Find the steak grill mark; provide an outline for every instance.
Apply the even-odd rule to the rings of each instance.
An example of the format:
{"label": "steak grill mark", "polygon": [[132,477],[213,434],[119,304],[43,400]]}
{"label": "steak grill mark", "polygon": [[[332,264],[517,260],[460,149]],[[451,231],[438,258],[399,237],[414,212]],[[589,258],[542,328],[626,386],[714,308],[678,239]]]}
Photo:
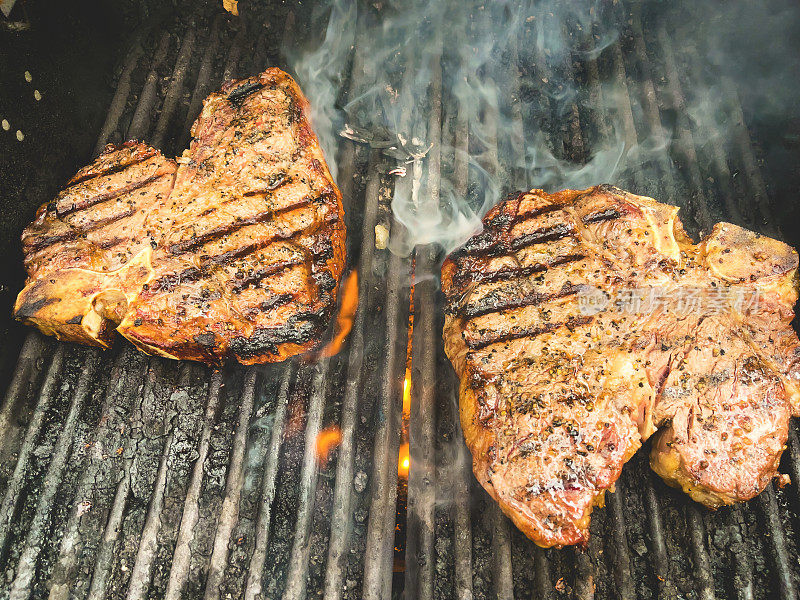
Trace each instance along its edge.
{"label": "steak grill mark", "polygon": [[[478,242],[470,240],[460,250],[456,250],[450,258],[454,261],[459,261],[463,256],[492,258],[516,252],[535,244],[555,241],[575,233],[574,224],[567,222],[541,228],[529,233],[523,234],[507,242],[504,231],[489,230],[472,238]],[[582,217],[582,223],[589,224],[614,220],[620,217],[621,213],[613,208]],[[564,208],[560,205],[552,205],[539,211],[535,211],[525,214],[536,216]]]}
{"label": "steak grill mark", "polygon": [[567,264],[585,259],[587,255],[581,254],[570,254],[564,256],[558,257],[547,263],[537,263],[533,265],[523,267],[505,268],[489,272],[477,272],[473,275],[463,274],[453,281],[459,286],[463,286],[468,281],[473,281],[476,283],[490,283],[518,278],[525,278],[531,275],[545,272],[550,268]]}
{"label": "steak grill mark", "polygon": [[247,97],[260,90],[264,87],[264,84],[257,82],[252,82],[239,86],[230,92],[227,98],[229,103],[236,108],[241,108]]}
{"label": "steak grill mark", "polygon": [[[275,217],[315,204],[323,204],[326,198],[331,198],[330,193],[316,198],[305,199],[290,205],[276,209],[264,211],[248,218],[239,218],[233,223],[215,228],[202,234],[183,241],[172,244],[169,248],[170,253],[174,255],[180,255],[197,249],[201,246],[237,231],[249,225],[271,222]],[[303,231],[298,231],[291,235],[295,235]]]}
{"label": "steak grill mark", "polygon": [[67,216],[77,211],[91,207],[101,202],[117,198],[122,195],[141,188],[163,177],[174,177],[174,174],[162,174],[152,176],[142,180],[128,184],[118,189],[112,190],[84,200],[84,201],[72,203],[70,207],[57,212],[59,216]]}
{"label": "steak grill mark", "polygon": [[[518,331],[514,331],[504,334],[492,334],[484,336],[477,341],[471,340],[467,340],[467,345],[470,350],[479,350],[491,345],[512,341],[525,338],[534,338],[543,334],[552,332],[565,326],[568,329],[572,329],[592,323],[595,318],[592,316],[583,316],[579,317],[571,317],[563,322],[553,322],[541,327],[531,328],[524,328]],[[556,297],[563,297],[558,294]]]}
{"label": "steak grill mark", "polygon": [[135,155],[139,158],[133,158],[130,160],[122,160],[115,164],[113,164],[102,170],[94,173],[90,171],[83,175],[74,177],[69,182],[68,187],[72,187],[103,175],[111,175],[122,171],[134,165],[142,162],[157,155],[157,150],[150,148],[143,152],[139,152]]}

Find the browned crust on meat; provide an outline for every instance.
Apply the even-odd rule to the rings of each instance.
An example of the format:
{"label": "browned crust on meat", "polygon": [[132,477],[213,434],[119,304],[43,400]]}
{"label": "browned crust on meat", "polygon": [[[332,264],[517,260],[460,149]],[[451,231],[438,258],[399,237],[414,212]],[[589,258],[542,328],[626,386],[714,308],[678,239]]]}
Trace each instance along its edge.
{"label": "browned crust on meat", "polygon": [[332,178],[311,125],[309,103],[294,80],[278,68],[248,79],[228,82],[204,101],[204,108],[192,128],[193,142],[178,162],[164,158],[157,150],[133,141],[107,148],[97,160],[80,170],[55,200],[40,207],[35,221],[22,233],[28,279],[15,307],[15,316],[61,339],[108,347],[116,330],[144,352],[172,358],[215,363],[230,355],[245,364],[276,362],[316,347],[324,337],[334,306],[345,257],[345,226],[341,195]]}
{"label": "browned crust on meat", "polygon": [[[565,190],[551,195],[539,190],[513,195],[486,213],[483,230],[447,258],[442,268],[442,288],[446,298],[445,349],[460,379],[460,420],[477,479],[526,536],[545,547],[586,542],[591,510],[613,486],[623,465],[660,426],[650,459],[654,471],[710,508],[752,498],[775,476],[787,436],[789,415],[800,408],[800,343],[790,326],[797,297],[797,254],[784,244],[723,222],[697,246],[685,235],[675,208],[604,185],[584,190]],[[728,305],[720,312],[676,318],[674,298],[653,314],[629,316],[605,312],[586,316],[577,310],[577,296],[591,287],[609,291],[651,286],[758,291],[762,303],[756,309]],[[595,422],[609,432],[598,445],[592,439]],[[571,422],[572,444],[558,423]],[[559,404],[572,393],[581,401]],[[563,458],[568,467],[552,467]]]}

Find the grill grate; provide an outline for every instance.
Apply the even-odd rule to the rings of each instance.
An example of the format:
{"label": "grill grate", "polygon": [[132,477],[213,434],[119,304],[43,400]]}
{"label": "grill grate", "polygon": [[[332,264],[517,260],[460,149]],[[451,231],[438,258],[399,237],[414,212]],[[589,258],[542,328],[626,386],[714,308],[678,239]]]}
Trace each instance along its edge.
{"label": "grill grate", "polygon": [[[736,598],[797,597],[797,488],[772,489],[745,505],[711,514],[668,488],[650,473],[642,451],[628,464],[606,507],[595,511],[588,549],[541,550],[514,528],[474,480],[458,423],[456,382],[442,348],[440,297],[435,276],[442,257],[434,246],[417,247],[413,261],[376,248],[376,224],[398,232],[389,207],[393,194],[409,193],[410,177],[389,180],[389,165],[379,151],[343,141],[339,150],[339,180],[346,204],[350,266],[358,271],[359,308],[345,350],[328,359],[255,368],[232,366],[221,371],[143,356],[122,342],[107,354],[29,334],[0,411],[0,598],[130,598],[390,598],[404,591],[407,598]],[[625,34],[598,58],[575,57],[566,67],[539,55],[533,64],[521,64],[511,97],[516,97],[566,68],[595,99],[609,92],[600,81],[613,81],[616,91],[606,109],[621,117],[629,144],[660,132],[667,117],[678,116],[672,164],[657,164],[655,182],[636,172],[619,185],[684,205],[690,226],[705,230],[722,217],[770,234],[779,233],[733,82],[723,82],[738,153],[731,157],[697,142],[713,133],[687,119],[685,89],[704,76],[694,57],[673,48],[664,28],[634,7],[619,10],[628,26]],[[173,154],[184,147],[203,98],[226,78],[245,75],[277,62],[280,37],[292,37],[294,14],[275,27],[249,30],[227,15],[218,14],[144,28],[133,36],[95,150],[127,138],[144,139]],[[473,183],[465,158],[474,143],[463,114],[442,94],[442,64],[435,60],[427,105],[427,193],[437,199],[442,171],[450,170],[462,197]],[[539,97],[549,143],[560,156],[585,160],[589,137],[608,135],[608,117],[574,103],[565,119]],[[397,482],[412,273],[415,277],[409,437],[411,452],[404,531],[405,574],[394,577]],[[509,152],[520,154],[530,115],[514,110],[511,148],[498,147],[497,136],[486,139],[488,170],[518,189],[536,183],[510,160]],[[355,47],[349,84],[354,95],[371,80],[369,60]],[[325,462],[318,459],[318,434],[334,426],[342,434],[338,450]],[[800,482],[800,448],[793,428],[783,469]],[[487,110],[484,130],[498,132],[497,115]],[[517,46],[534,47],[535,22]],[[441,153],[440,137],[459,151]],[[520,61],[512,44],[508,69]]]}

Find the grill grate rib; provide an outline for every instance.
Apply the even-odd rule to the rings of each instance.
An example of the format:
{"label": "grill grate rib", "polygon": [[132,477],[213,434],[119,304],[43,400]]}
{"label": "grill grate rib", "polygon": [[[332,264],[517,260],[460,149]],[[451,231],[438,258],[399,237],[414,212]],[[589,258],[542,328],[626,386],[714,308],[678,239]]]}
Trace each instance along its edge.
{"label": "grill grate rib", "polygon": [[42,427],[45,414],[48,410],[55,394],[55,387],[59,373],[62,367],[64,356],[64,347],[59,347],[54,355],[41,391],[40,397],[28,426],[25,437],[17,457],[14,471],[11,478],[8,482],[2,504],[0,508],[0,554],[4,555],[14,515],[17,511],[17,507],[24,482],[24,477],[29,467],[29,463]]}
{"label": "grill grate rib", "polygon": [[205,592],[205,600],[212,600],[220,596],[220,587],[228,557],[229,544],[233,530],[238,518],[240,497],[243,484],[243,465],[249,425],[252,412],[255,392],[256,371],[252,369],[247,373],[235,436],[232,441],[232,447],[225,488],[225,495],[220,512],[210,560],[209,571]]}
{"label": "grill grate rib", "polygon": [[188,577],[191,559],[191,545],[194,529],[199,519],[199,510],[198,506],[206,461],[208,455],[212,429],[215,419],[220,407],[220,394],[222,382],[222,372],[217,370],[213,373],[209,385],[208,396],[201,434],[199,439],[197,454],[185,500],[165,597],[167,600],[179,598]]}
{"label": "grill grate rib", "polygon": [[[329,545],[325,581],[325,597],[335,599],[342,598],[345,561],[352,529],[352,497],[351,487],[354,476],[355,433],[359,394],[364,393],[362,389],[366,319],[370,285],[374,285],[372,278],[371,254],[374,247],[375,224],[377,220],[377,202],[368,202],[364,213],[359,266],[359,285],[358,289],[360,308],[356,313],[351,334],[351,343],[342,409],[342,441],[337,462],[336,481],[331,518],[331,536]],[[367,198],[377,198],[380,184],[376,161],[372,160],[365,194]],[[348,198],[354,197],[351,173],[345,172],[342,189],[343,197]],[[348,160],[344,163],[345,167],[354,164],[356,156],[351,152]],[[345,148],[354,149],[351,144]]]}

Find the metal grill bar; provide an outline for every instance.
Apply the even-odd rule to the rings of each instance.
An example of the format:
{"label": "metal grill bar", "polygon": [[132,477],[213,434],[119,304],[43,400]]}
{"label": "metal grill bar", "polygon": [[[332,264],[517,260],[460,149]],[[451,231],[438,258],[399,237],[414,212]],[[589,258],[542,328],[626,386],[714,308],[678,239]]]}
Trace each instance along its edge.
{"label": "metal grill bar", "polygon": [[126,503],[130,490],[130,462],[126,461],[123,472],[115,493],[112,506],[103,536],[96,558],[87,599],[92,600],[99,600],[106,597],[106,590],[110,573],[114,550],[122,523]]}
{"label": "metal grill bar", "polygon": [[[130,579],[130,585],[127,592],[127,600],[139,600],[145,596],[150,585],[157,540],[156,540],[161,524],[161,515],[163,508],[168,466],[167,460],[174,441],[174,429],[170,429],[164,445],[147,513]],[[168,427],[166,421],[164,427]]]}
{"label": "metal grill bar", "polygon": [[[435,557],[433,548],[435,492],[434,438],[435,364],[436,357],[435,330],[436,319],[434,314],[436,283],[432,276],[437,262],[436,248],[424,247],[416,250],[415,276],[419,282],[415,284],[415,323],[411,373],[412,391],[411,411],[419,417],[412,422],[409,431],[410,466],[408,485],[406,554],[406,579],[405,588],[409,594],[416,592],[416,597],[429,600],[433,595]],[[429,180],[431,188],[436,184]]]}
{"label": "metal grill bar", "polygon": [[245,40],[245,32],[244,27],[240,28],[232,45],[223,72],[223,82],[233,78],[236,67],[239,62]]}
{"label": "metal grill bar", "polygon": [[208,396],[201,435],[198,443],[197,458],[194,465],[182,512],[182,516],[171,567],[169,581],[166,589],[165,598],[169,600],[180,598],[187,579],[191,560],[191,545],[193,534],[199,518],[198,505],[204,473],[203,472],[208,454],[212,428],[220,406],[220,390],[222,383],[222,371],[214,370],[209,385]]}
{"label": "metal grill bar", "polygon": [[576,551],[575,558],[575,578],[574,587],[575,597],[584,600],[590,600],[595,597],[596,584],[595,583],[596,572],[594,565],[597,559],[599,541],[596,536],[589,540],[589,547],[587,551]]}
{"label": "metal grill bar", "polygon": [[491,503],[489,510],[489,521],[492,527],[493,568],[493,582],[498,599],[507,600],[513,600],[514,596],[512,568],[511,541],[509,529],[510,525],[507,518],[501,513],[498,505]]}
{"label": "metal grill bar", "polygon": [[252,412],[255,391],[256,371],[252,369],[247,373],[236,433],[233,439],[232,449],[226,484],[226,494],[221,507],[216,534],[213,546],[205,592],[205,600],[213,600],[220,597],[220,586],[228,556],[229,543],[234,526],[238,518],[239,504],[244,475],[243,466],[249,424]]}
{"label": "metal grill bar", "polygon": [[220,30],[223,16],[219,14],[214,20],[205,44],[205,48],[196,80],[182,129],[182,133],[179,140],[181,148],[185,148],[188,144],[190,136],[189,132],[191,127],[201,110],[203,101],[211,91],[212,67],[219,45]]}
{"label": "metal grill bar", "polygon": [[[15,423],[20,414],[25,412],[25,408],[31,396],[35,391],[37,383],[43,371],[44,363],[43,356],[48,345],[48,340],[36,333],[32,333],[27,336],[20,353],[13,376],[5,395],[2,408],[0,408],[0,439],[9,440],[17,437],[20,433]],[[10,454],[13,444],[4,444],[0,451],[0,455],[5,461],[12,458]],[[2,557],[4,549],[0,544],[0,557]]]}
{"label": "metal grill bar", "polygon": [[150,120],[152,116],[152,107],[157,99],[157,87],[159,76],[159,70],[167,56],[170,45],[170,36],[168,32],[163,32],[159,44],[154,54],[150,69],[135,112],[132,117],[127,133],[126,139],[142,139],[149,128]]}
{"label": "metal grill bar", "polygon": [[781,598],[789,599],[798,598],[797,591],[792,572],[787,544],[784,534],[784,528],[778,512],[778,506],[774,490],[769,486],[759,497],[758,502],[761,506],[761,510],[765,513],[771,536],[772,550],[778,573],[778,580]]}
{"label": "metal grill bar", "polygon": [[723,90],[727,97],[731,98],[731,113],[737,134],[736,139],[741,159],[743,163],[746,176],[751,190],[755,197],[761,219],[757,223],[764,227],[767,232],[780,234],[780,224],[776,220],[772,212],[765,184],[756,160],[752,141],[744,117],[738,93],[734,84],[728,78],[723,78]]}
{"label": "metal grill bar", "polygon": [[[513,83],[509,92],[507,101],[511,108],[511,120],[512,132],[510,138],[511,153],[519,157],[524,157],[526,152],[525,143],[525,131],[521,107],[520,92],[521,84],[519,74],[520,61],[518,44],[519,40],[512,38],[509,43],[508,62],[506,67],[507,79]],[[525,189],[529,188],[530,182],[528,178],[529,170],[521,166],[517,169],[512,168],[509,179],[512,185]]]}
{"label": "metal grill bar", "polygon": [[[788,450],[787,449],[790,459],[789,463],[791,482],[800,482],[800,440],[798,440],[797,426],[793,422],[789,429],[789,433],[787,442]],[[795,495],[800,494],[800,488],[795,488]]]}
{"label": "metal grill bar", "polygon": [[406,318],[401,307],[401,297],[405,299],[404,305],[408,306],[408,296],[402,292],[409,280],[410,270],[409,260],[391,254],[388,263],[386,313],[389,326],[385,361],[382,371],[382,380],[380,394],[380,413],[383,417],[377,429],[372,480],[373,489],[366,540],[362,596],[367,600],[390,597],[391,589],[394,519],[397,488],[396,483],[400,437],[400,403],[404,378],[404,351],[406,340]]}
{"label": "metal grill bar", "polygon": [[293,367],[286,367],[284,371],[278,398],[270,440],[269,446],[266,452],[266,465],[260,500],[260,509],[256,533],[256,543],[250,563],[245,593],[245,597],[249,600],[260,596],[263,590],[263,574],[269,540],[272,515],[272,503],[275,496],[276,478],[278,470],[278,457],[283,434],[290,388],[294,372]]}
{"label": "metal grill bar", "polygon": [[694,572],[696,576],[697,584],[697,590],[699,597],[705,600],[713,600],[715,597],[713,576],[711,572],[710,559],[705,542],[706,535],[704,522],[697,506],[689,505],[687,511],[690,538],[692,543],[695,561],[695,567]]}
{"label": "metal grill bar", "polygon": [[[472,547],[473,541],[469,503],[470,484],[472,480],[471,460],[464,444],[457,442],[455,451],[454,500],[454,517],[455,591],[458,600],[472,599],[473,595],[473,565]],[[466,107],[459,105],[455,119],[453,173],[457,194],[461,197],[466,197],[468,184],[469,172],[468,164],[469,126],[466,116]],[[454,374],[450,372],[453,394],[444,400],[457,408],[458,385]],[[454,435],[460,441],[463,437],[458,411],[454,410],[450,413],[454,424]]]}
{"label": "metal grill bar", "polygon": [[677,594],[669,572],[669,561],[663,531],[660,503],[652,483],[648,477],[645,489],[645,500],[648,516],[648,523],[651,534],[650,538],[653,555],[653,570],[660,594],[666,598],[675,598]]}
{"label": "metal grill bar", "polygon": [[622,501],[622,482],[618,482],[614,493],[607,495],[610,520],[613,528],[614,575],[618,592],[621,598],[635,598],[635,593],[631,573],[631,560],[626,535],[626,526]]}
{"label": "metal grill bar", "polygon": [[[649,134],[657,140],[665,140],[666,136],[659,109],[655,86],[653,82],[653,73],[648,56],[641,25],[640,4],[635,4],[631,7],[630,16],[630,25],[636,62],[641,71],[639,79],[641,87],[642,106],[647,122]],[[673,166],[666,155],[660,155],[658,161],[661,174],[661,181],[664,186],[665,197],[673,200],[678,197],[677,187],[673,170]]]}
{"label": "metal grill bar", "polygon": [[126,53],[126,58],[113,98],[93,152],[93,157],[98,156],[108,142],[112,133],[116,128],[125,108],[126,103],[131,93],[131,77],[133,71],[139,63],[143,53],[141,32],[135,39]]}
{"label": "metal grill bar", "polygon": [[30,422],[21,448],[18,455],[14,471],[11,478],[8,482],[2,504],[0,508],[0,555],[4,555],[13,518],[22,489],[24,476],[28,470],[32,454],[35,448],[36,440],[40,434],[45,414],[49,409],[52,400],[55,394],[55,386],[62,367],[64,356],[64,347],[59,347],[54,355],[37,404]]}
{"label": "metal grill bar", "polygon": [[[378,152],[374,152],[368,168],[369,177],[365,194],[366,199],[362,233],[359,266],[359,306],[353,326],[342,410],[342,442],[337,463],[336,479],[331,522],[331,534],[328,551],[325,581],[325,597],[338,600],[342,596],[346,554],[351,542],[352,528],[352,484],[354,473],[355,433],[359,394],[361,390],[364,365],[364,355],[366,320],[370,287],[374,285],[371,257],[375,247],[375,226],[377,221],[378,195],[381,183],[378,168]],[[346,142],[344,165],[352,165],[355,160],[354,146]],[[346,176],[341,180],[345,187],[342,195],[353,199],[352,178]]]}
{"label": "metal grill bar", "polygon": [[170,84],[163,102],[163,107],[152,138],[152,144],[157,147],[163,147],[170,121],[176,109],[179,98],[183,91],[184,82],[186,78],[192,52],[194,47],[196,32],[192,28],[184,38],[181,47],[172,75]]}
{"label": "metal grill bar", "polygon": [[[739,596],[744,599],[749,600],[754,599],[753,565],[749,553],[745,551],[737,554],[737,558],[734,579],[735,589],[739,590]],[[731,529],[734,542],[736,548],[745,548],[745,541],[742,537],[742,532],[745,528],[744,518],[742,514],[744,508],[740,507],[735,507],[732,511],[731,518],[732,524]]]}
{"label": "metal grill bar", "polygon": [[309,541],[311,513],[314,507],[313,494],[316,488],[317,472],[316,443],[321,427],[322,412],[325,400],[325,390],[329,361],[324,359],[314,368],[313,379],[313,388],[306,427],[306,441],[301,478],[298,513],[289,572],[284,597],[289,600],[299,600],[305,596],[309,554]]}
{"label": "metal grill bar", "polygon": [[688,122],[688,115],[686,109],[686,104],[681,86],[674,55],[669,38],[666,31],[662,26],[657,29],[657,37],[659,44],[659,51],[663,53],[666,71],[666,78],[671,92],[673,105],[679,116],[679,122],[677,128],[678,135],[676,145],[678,151],[682,154],[683,162],[688,168],[691,186],[694,192],[694,210],[696,214],[696,221],[703,232],[708,232],[715,220],[708,207],[708,200],[706,199],[693,138]]}
{"label": "metal grill bar", "polygon": [[[433,598],[435,550],[433,550],[435,493],[434,434],[435,419],[436,341],[439,337],[436,331],[436,276],[439,262],[435,246],[418,246],[415,252],[414,330],[411,361],[411,395],[410,412],[416,416],[409,424],[409,455],[410,465],[408,481],[405,590],[409,595],[425,600]],[[428,203],[435,207],[439,206],[441,179],[442,90],[441,46],[430,58],[431,79],[428,102],[427,140],[433,146],[427,157],[427,185],[419,200],[420,206]]]}

